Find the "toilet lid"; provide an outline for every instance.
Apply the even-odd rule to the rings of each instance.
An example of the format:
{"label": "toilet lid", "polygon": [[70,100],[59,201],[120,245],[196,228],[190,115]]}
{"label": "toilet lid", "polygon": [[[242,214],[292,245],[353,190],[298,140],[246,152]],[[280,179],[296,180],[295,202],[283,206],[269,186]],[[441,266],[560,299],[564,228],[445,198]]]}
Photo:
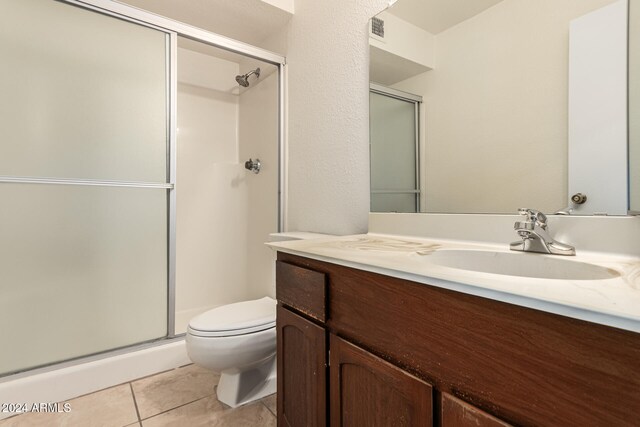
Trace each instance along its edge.
{"label": "toilet lid", "polygon": [[275,327],[276,315],[276,301],[269,297],[265,297],[260,299],[240,302],[217,307],[191,319],[189,326],[190,333],[201,336],[228,336],[245,334],[256,332]]}

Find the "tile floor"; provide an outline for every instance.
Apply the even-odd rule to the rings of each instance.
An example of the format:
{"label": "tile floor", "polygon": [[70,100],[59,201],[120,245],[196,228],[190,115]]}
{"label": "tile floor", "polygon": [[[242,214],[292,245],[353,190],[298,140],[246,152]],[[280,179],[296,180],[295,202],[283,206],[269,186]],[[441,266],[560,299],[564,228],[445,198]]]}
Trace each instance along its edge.
{"label": "tile floor", "polygon": [[71,411],[67,413],[28,413],[19,415],[0,421],[0,427],[47,427],[62,426],[66,427],[85,426],[117,427],[134,426],[151,427],[170,426],[189,427],[208,426],[251,427],[276,426],[276,395],[233,409],[219,402],[216,397],[215,390],[219,375],[194,365],[183,367],[137,380],[70,400]]}

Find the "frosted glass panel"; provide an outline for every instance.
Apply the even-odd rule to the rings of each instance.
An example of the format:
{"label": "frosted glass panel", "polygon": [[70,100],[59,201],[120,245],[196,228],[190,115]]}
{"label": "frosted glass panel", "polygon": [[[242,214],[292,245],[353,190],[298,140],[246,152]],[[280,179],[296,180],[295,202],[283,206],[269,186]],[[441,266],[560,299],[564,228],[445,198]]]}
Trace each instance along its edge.
{"label": "frosted glass panel", "polygon": [[0,128],[3,132],[0,147],[0,175],[166,182],[167,123],[166,116],[167,107],[166,36],[163,32],[52,0],[0,0],[0,94]]}
{"label": "frosted glass panel", "polygon": [[3,345],[0,354],[0,374],[1,374],[167,336],[167,190],[131,188],[0,184],[0,314]]}
{"label": "frosted glass panel", "polygon": [[[370,151],[371,173],[371,190],[417,190],[416,160],[416,134],[415,103],[405,101],[371,92],[370,97]],[[413,210],[407,210],[406,197],[376,197],[386,203],[378,203],[376,208],[373,203],[374,197],[372,194],[372,211],[415,212],[415,195]],[[387,205],[396,200],[402,204],[397,206]],[[389,210],[384,210],[381,206],[387,206]]]}
{"label": "frosted glass panel", "polygon": [[417,212],[416,194],[371,194],[371,212],[386,212],[409,213],[413,213]]}
{"label": "frosted glass panel", "polygon": [[416,189],[416,175],[415,104],[371,92],[371,185],[372,189],[383,190]]}

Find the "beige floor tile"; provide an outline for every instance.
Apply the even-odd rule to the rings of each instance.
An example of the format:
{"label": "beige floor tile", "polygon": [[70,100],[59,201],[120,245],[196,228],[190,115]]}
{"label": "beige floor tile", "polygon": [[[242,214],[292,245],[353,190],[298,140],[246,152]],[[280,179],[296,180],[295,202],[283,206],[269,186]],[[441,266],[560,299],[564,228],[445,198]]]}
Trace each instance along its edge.
{"label": "beige floor tile", "polygon": [[141,419],[147,418],[177,407],[214,394],[214,386],[218,383],[219,375],[194,365],[184,367],[135,381],[132,385]]}
{"label": "beige floor tile", "polygon": [[264,405],[275,415],[277,415],[277,394],[273,394],[269,396],[262,399],[261,399]]}
{"label": "beige floor tile", "polygon": [[259,401],[233,409],[219,403],[214,395],[142,421],[143,427],[198,427],[202,426],[215,427],[276,427],[276,417]]}
{"label": "beige floor tile", "polygon": [[28,413],[0,421],[0,427],[95,427],[120,427],[132,424],[138,421],[132,394],[129,384],[125,384],[97,392],[68,401],[70,405],[70,413]]}

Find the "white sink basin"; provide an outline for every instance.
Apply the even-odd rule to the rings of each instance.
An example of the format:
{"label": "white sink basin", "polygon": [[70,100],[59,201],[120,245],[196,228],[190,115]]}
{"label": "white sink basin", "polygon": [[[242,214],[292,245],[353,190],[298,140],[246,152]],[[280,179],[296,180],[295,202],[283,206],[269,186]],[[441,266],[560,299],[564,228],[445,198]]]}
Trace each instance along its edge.
{"label": "white sink basin", "polygon": [[576,261],[570,257],[516,252],[511,253],[475,250],[437,250],[425,256],[425,260],[440,266],[463,270],[502,275],[559,280],[604,280],[619,277],[620,273],[612,269],[588,263]]}

